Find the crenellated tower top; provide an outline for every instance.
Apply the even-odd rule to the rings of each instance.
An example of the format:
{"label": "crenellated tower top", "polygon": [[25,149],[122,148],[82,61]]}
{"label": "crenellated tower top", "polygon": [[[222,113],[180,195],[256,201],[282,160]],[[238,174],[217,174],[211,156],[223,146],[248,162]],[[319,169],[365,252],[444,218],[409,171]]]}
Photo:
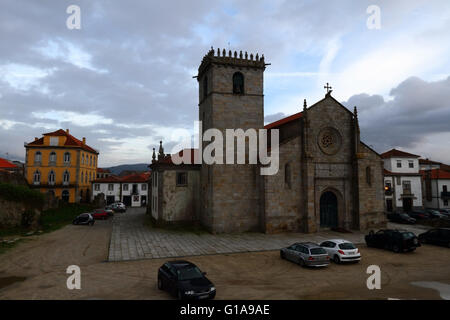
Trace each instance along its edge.
{"label": "crenellated tower top", "polygon": [[237,51],[232,52],[232,51],[218,48],[215,52],[212,46],[211,48],[205,56],[204,56],[198,70],[197,80],[198,80],[208,67],[209,65],[214,64],[225,66],[242,67],[246,68],[265,69],[266,65],[270,65],[265,63],[264,55],[259,56],[259,53],[254,54],[241,51],[237,52]]}

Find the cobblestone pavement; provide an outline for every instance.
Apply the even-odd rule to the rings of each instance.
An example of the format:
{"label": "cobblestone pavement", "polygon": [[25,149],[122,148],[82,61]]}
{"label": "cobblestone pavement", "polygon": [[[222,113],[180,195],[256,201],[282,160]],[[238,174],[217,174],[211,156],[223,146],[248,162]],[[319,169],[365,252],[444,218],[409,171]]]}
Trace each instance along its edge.
{"label": "cobblestone pavement", "polygon": [[[270,234],[256,233],[222,234],[216,235],[206,233],[202,234],[197,234],[189,232],[179,232],[153,228],[144,225],[145,208],[129,208],[126,213],[116,213],[113,219],[113,228],[110,243],[108,261],[117,261],[190,256],[200,255],[249,252],[275,250],[285,247],[295,242],[307,241],[320,242],[326,239],[337,238],[344,238],[356,244],[364,242],[364,234],[359,232],[351,233],[341,233],[329,231],[312,234],[296,233]],[[402,228],[410,228],[403,225],[390,224],[389,227]],[[413,233],[423,232],[419,227],[415,225]]]}

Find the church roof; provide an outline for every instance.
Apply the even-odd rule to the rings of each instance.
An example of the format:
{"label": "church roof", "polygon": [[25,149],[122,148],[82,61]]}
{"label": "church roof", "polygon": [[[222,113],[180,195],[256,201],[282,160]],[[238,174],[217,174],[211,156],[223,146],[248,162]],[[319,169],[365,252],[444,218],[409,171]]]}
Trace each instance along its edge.
{"label": "church roof", "polygon": [[395,157],[406,158],[418,158],[421,156],[413,154],[398,150],[395,148],[381,154],[381,157],[384,158],[391,158]]}
{"label": "church roof", "polygon": [[272,129],[280,126],[286,123],[288,123],[297,119],[299,119],[303,116],[303,112],[300,112],[284,118],[271,123],[264,126],[264,129]]}

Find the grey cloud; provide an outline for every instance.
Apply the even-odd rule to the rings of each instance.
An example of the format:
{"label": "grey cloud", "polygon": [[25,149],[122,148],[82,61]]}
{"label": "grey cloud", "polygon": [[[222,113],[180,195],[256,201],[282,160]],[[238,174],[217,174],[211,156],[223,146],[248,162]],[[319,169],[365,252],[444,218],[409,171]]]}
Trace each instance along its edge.
{"label": "grey cloud", "polygon": [[[410,77],[391,90],[390,94],[393,99],[386,101],[381,96],[363,94],[352,96],[348,101],[342,103],[350,109],[357,105],[361,131],[361,139],[367,143],[373,145],[377,151],[382,152],[394,147],[399,147],[407,150],[423,142],[424,138],[432,134],[450,132],[450,77],[444,80],[428,82],[416,77]],[[450,163],[450,153],[447,152],[447,156],[438,160]],[[443,141],[436,141],[437,144]]]}

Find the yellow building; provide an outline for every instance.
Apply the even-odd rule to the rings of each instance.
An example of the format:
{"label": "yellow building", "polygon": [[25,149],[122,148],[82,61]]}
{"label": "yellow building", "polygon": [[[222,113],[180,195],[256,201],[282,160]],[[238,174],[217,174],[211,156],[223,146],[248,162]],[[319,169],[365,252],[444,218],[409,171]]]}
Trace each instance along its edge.
{"label": "yellow building", "polygon": [[91,181],[96,179],[96,172],[99,152],[86,144],[86,139],[78,140],[70,134],[68,129],[65,131],[60,129],[54,132],[46,133],[39,139],[36,137],[34,141],[29,143],[25,143],[26,153],[26,160],[25,175],[28,183],[31,187],[39,189],[42,193],[51,193],[65,201],[71,203],[83,201],[90,201],[91,191],[90,189]]}

